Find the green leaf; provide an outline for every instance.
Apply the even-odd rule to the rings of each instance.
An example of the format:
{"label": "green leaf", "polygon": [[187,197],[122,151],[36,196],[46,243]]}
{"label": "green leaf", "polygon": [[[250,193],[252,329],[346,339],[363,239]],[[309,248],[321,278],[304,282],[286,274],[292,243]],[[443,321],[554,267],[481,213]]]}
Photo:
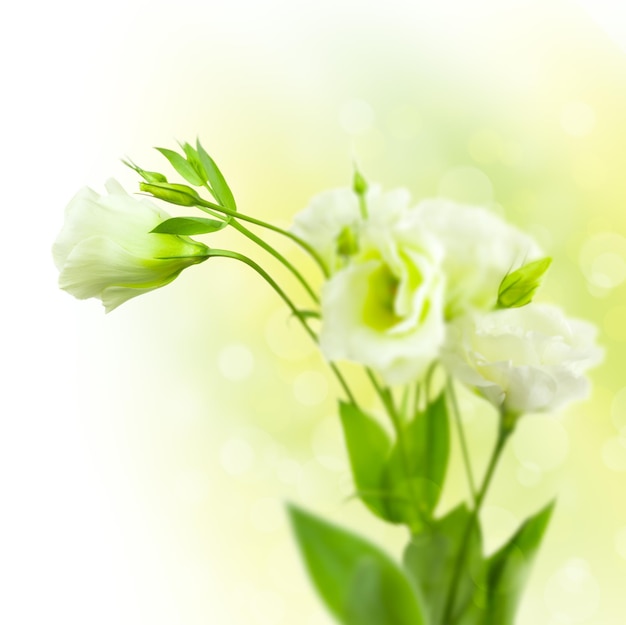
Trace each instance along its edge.
{"label": "green leaf", "polygon": [[156,150],[163,154],[174,168],[186,181],[195,186],[202,186],[204,182],[189,162],[182,156],[176,152],[165,148],[158,148],[157,146]]}
{"label": "green leaf", "polygon": [[499,286],[497,305],[500,308],[511,308],[524,306],[531,302],[535,294],[541,283],[543,277],[552,262],[551,258],[547,257],[542,259],[531,262],[516,270],[506,275]]}
{"label": "green leaf", "polygon": [[319,594],[332,614],[344,625],[425,625],[424,616],[414,589],[404,572],[383,552],[368,541],[294,506],[289,506],[289,512],[293,528],[309,574]]}
{"label": "green leaf", "polygon": [[206,174],[215,198],[221,205],[233,211],[237,210],[236,204],[232,193],[223,175],[214,161],[201,145],[198,139],[196,146],[198,156]]}
{"label": "green leaf", "polygon": [[[388,507],[389,516],[397,522],[403,522],[415,529],[419,523],[420,519],[411,503],[415,498],[421,510],[423,518],[432,518],[432,514],[440,498],[449,457],[450,442],[449,421],[445,393],[443,392],[422,412],[417,414],[414,418],[404,429],[403,440],[398,440],[394,446],[385,469],[384,483],[394,496],[390,501]],[[405,446],[403,451],[401,443]]]}
{"label": "green leaf", "polygon": [[298,315],[300,318],[309,319],[321,319],[321,314],[319,311],[315,310],[299,309],[298,311]]}
{"label": "green leaf", "polygon": [[554,501],[525,521],[509,541],[497,552],[489,558],[488,563],[487,609],[485,618],[481,625],[513,625],[518,604],[533,561],[549,523],[554,506]]}
{"label": "green leaf", "polygon": [[464,560],[463,572],[460,578],[452,614],[457,615],[471,608],[472,602],[484,587],[485,565],[482,555],[481,537],[479,525],[475,522],[468,534],[468,526],[471,516],[470,511],[462,504],[418,534],[414,534],[404,553],[404,566],[421,593],[432,624],[442,624],[447,599],[462,545],[467,536],[469,543]]}
{"label": "green leaf", "polygon": [[373,418],[369,416],[352,403],[340,402],[340,416],[354,480],[360,499],[374,514],[388,521],[386,495],[383,491],[383,475],[385,464],[392,444],[386,432]]}
{"label": "green leaf", "polygon": [[226,222],[199,217],[173,217],[162,222],[150,232],[155,233],[181,235],[194,235],[215,232],[224,228],[227,224]]}
{"label": "green leaf", "polygon": [[188,162],[201,179],[203,184],[208,181],[208,177],[197,152],[189,143],[185,142],[184,144],[179,144],[183,150],[187,158]]}

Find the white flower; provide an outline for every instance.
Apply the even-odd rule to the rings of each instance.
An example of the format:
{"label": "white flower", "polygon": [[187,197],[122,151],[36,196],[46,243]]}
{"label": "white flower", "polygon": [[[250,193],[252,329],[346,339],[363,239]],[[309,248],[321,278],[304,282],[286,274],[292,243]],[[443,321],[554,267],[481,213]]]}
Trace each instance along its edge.
{"label": "white flower", "polygon": [[576,319],[567,319],[558,307],[530,303],[525,307],[499,310],[479,315],[469,315],[450,324],[441,360],[458,379],[476,388],[493,404],[513,413],[552,411],[573,400],[584,398],[588,394],[589,384],[584,374],[587,369],[601,361],[603,352],[595,343],[596,330],[592,324]]}
{"label": "white flower", "polygon": [[[360,210],[358,198],[355,191],[345,188],[327,191],[317,195],[312,199],[307,207],[295,216],[292,228],[292,232],[310,244],[320,254],[331,274],[342,266],[342,260],[339,248],[341,235],[348,230],[357,238],[364,221]],[[401,189],[384,192],[377,186],[373,186],[367,191],[365,199],[369,217],[375,219],[377,215],[383,215],[388,220],[398,216],[407,209],[410,197],[408,191]]]}
{"label": "white flower", "polygon": [[506,274],[527,262],[540,258],[543,254],[534,240],[487,209],[479,207],[461,205],[445,199],[431,199],[420,202],[411,212],[414,228],[427,231],[440,240],[445,250],[443,266],[447,281],[446,296],[446,317],[450,319],[463,314],[472,308],[487,310],[493,308],[497,299],[499,284]]}
{"label": "white flower", "polygon": [[445,333],[443,317],[443,298],[444,280],[440,270],[442,251],[437,242],[420,232],[407,228],[404,219],[390,219],[383,213],[373,212],[367,221],[362,223],[358,253],[352,257],[349,264],[335,273],[324,286],[322,293],[322,326],[320,334],[320,348],[328,360],[348,359],[372,368],[380,374],[387,384],[401,384],[418,378],[437,355]]}
{"label": "white flower", "polygon": [[54,261],[60,272],[59,286],[79,299],[100,298],[108,312],[133,297],[168,284],[186,267],[206,260],[208,247],[185,236],[149,233],[170,216],[147,200],[139,200],[128,195],[116,181],[110,180],[106,185],[109,196],[101,196],[86,187],[74,197],[66,208],[64,225],[53,247]]}

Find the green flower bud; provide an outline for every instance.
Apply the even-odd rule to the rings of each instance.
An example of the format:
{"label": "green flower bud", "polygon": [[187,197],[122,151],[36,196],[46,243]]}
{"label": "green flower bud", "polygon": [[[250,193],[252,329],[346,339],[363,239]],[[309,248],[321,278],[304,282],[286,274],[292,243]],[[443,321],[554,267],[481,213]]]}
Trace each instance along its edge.
{"label": "green flower bud", "polygon": [[529,263],[505,276],[499,287],[497,304],[497,308],[515,308],[524,306],[530,303],[541,283],[543,277],[552,262],[551,258],[547,257]]}
{"label": "green flower bud", "polygon": [[153,172],[144,170],[131,161],[127,161],[122,158],[122,162],[127,166],[135,171],[149,183],[167,183],[167,179],[166,176],[158,172]]}
{"label": "green flower bud", "polygon": [[173,204],[184,206],[196,206],[201,198],[195,190],[188,186],[180,184],[170,183],[147,183],[141,182],[139,186],[141,191],[149,193],[155,197]]}
{"label": "green flower bud", "polygon": [[346,226],[341,231],[337,238],[337,253],[341,256],[347,257],[356,254],[359,249],[359,245],[358,238],[352,228]]}
{"label": "green flower bud", "polygon": [[365,195],[368,189],[368,185],[367,182],[361,173],[355,168],[353,180],[353,189],[356,194],[361,196]]}

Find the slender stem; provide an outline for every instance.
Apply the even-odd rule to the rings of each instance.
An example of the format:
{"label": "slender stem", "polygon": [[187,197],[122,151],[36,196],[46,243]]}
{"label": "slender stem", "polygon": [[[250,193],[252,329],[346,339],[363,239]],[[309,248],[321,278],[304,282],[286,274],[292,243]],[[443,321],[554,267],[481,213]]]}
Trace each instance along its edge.
{"label": "slender stem", "polygon": [[477,500],[477,491],[473,475],[467,442],[463,425],[461,420],[459,408],[452,378],[448,376],[447,385],[448,396],[452,409],[453,417],[455,422],[460,442],[465,469],[472,501],[475,507]]}
{"label": "slender stem", "polygon": [[454,605],[469,546],[472,532],[478,521],[478,516],[492,480],[494,472],[506,443],[514,428],[514,423],[509,420],[508,416],[504,412],[501,416],[498,437],[480,488],[477,494],[474,508],[471,514],[464,532],[445,606],[442,623],[446,625],[453,625],[456,620],[453,616]]}
{"label": "slender stem", "polygon": [[424,380],[424,388],[426,405],[428,406],[430,402],[431,396],[431,387],[433,375],[438,363],[435,359],[429,367],[426,373]]}
{"label": "slender stem", "polygon": [[304,288],[315,303],[319,303],[319,299],[317,295],[303,276],[291,262],[276,250],[248,229],[233,219],[229,224],[242,234],[254,242],[278,260],[291,272]]}
{"label": "slender stem", "polygon": [[[306,319],[285,292],[271,276],[259,265],[247,256],[228,250],[210,248],[206,255],[210,257],[221,257],[234,259],[244,263],[256,271],[274,290],[283,300],[297,319],[299,320],[305,331],[313,341],[314,343],[318,343],[317,336],[307,323]],[[344,391],[350,402],[357,406],[355,398],[342,374],[334,363],[329,363],[330,367]]]}
{"label": "slender stem", "polygon": [[329,271],[321,257],[315,249],[305,241],[291,232],[269,223],[263,221],[229,209],[221,205],[198,198],[195,204],[201,209],[211,209],[204,211],[214,215],[211,211],[216,211],[240,220],[248,222],[278,233],[292,240],[296,243],[310,255],[318,265],[325,277],[329,277]]}
{"label": "slender stem", "polygon": [[422,386],[420,382],[417,382],[415,385],[414,395],[413,410],[413,415],[414,417],[419,413],[420,409],[420,402]]}

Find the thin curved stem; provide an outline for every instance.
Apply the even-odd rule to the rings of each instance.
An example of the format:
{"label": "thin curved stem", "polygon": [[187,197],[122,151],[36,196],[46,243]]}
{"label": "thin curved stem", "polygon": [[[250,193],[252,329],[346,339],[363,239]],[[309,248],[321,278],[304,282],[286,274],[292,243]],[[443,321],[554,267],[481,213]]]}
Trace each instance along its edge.
{"label": "thin curved stem", "polygon": [[208,209],[204,211],[214,215],[212,211],[216,211],[234,218],[251,223],[280,234],[292,240],[310,255],[320,268],[325,278],[329,276],[329,271],[321,257],[313,247],[301,238],[289,231],[269,223],[229,209],[221,205],[198,198],[195,203],[201,210]]}
{"label": "thin curved stem", "polygon": [[229,223],[234,228],[277,259],[291,272],[304,288],[313,301],[318,305],[319,299],[317,295],[303,276],[291,262],[276,250],[248,229],[234,219]]}
{"label": "thin curved stem", "polygon": [[475,507],[477,501],[477,491],[473,475],[467,442],[463,425],[461,420],[459,408],[452,378],[448,376],[447,383],[448,399],[449,397],[452,408],[453,417],[457,430],[459,438],[465,470],[472,501]]}
{"label": "thin curved stem", "polygon": [[[308,324],[305,317],[285,292],[271,276],[259,265],[247,256],[228,250],[210,248],[207,253],[207,257],[220,257],[233,259],[244,263],[256,271],[274,290],[283,300],[294,315],[300,322],[305,331],[313,341],[314,343],[318,343],[317,336]],[[357,402],[344,377],[335,364],[331,362],[329,365],[350,402],[356,406]]]}
{"label": "thin curved stem", "polygon": [[510,424],[506,414],[501,415],[498,437],[480,488],[477,494],[474,508],[468,521],[462,540],[447,598],[442,622],[448,625],[452,625],[457,620],[452,618],[456,596],[466,558],[472,532],[478,521],[478,516],[492,480],[497,465],[506,443],[514,428],[514,423]]}

